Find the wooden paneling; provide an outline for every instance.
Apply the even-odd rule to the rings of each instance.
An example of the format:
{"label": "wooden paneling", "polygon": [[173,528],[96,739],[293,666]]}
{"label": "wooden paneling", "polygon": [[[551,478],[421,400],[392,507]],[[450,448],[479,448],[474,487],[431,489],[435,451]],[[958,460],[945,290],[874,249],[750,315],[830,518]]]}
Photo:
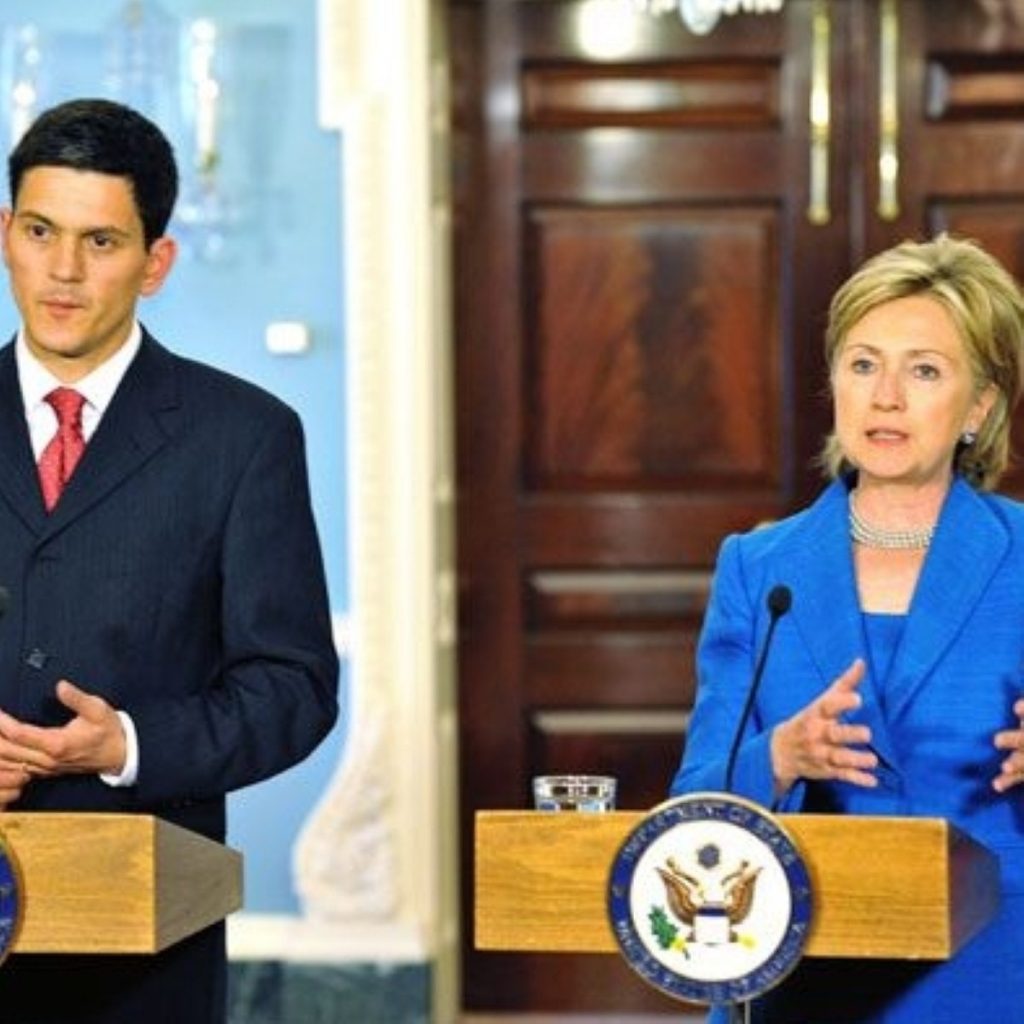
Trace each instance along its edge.
{"label": "wooden paneling", "polygon": [[[808,955],[848,957],[851,961],[851,984],[856,984],[856,959],[948,960],[994,916],[1000,900],[998,857],[944,820],[935,818],[863,817],[856,819],[835,815],[780,815],[780,822],[801,851],[816,885],[815,910],[806,951]],[[618,947],[605,910],[608,872],[624,841],[643,819],[639,814],[521,814],[496,812],[479,814],[475,827],[479,861],[478,894],[482,910],[477,937],[484,948],[613,951]]]}
{"label": "wooden paneling", "polygon": [[928,221],[935,231],[943,230],[965,237],[983,240],[986,248],[1020,279],[1024,280],[1024,177],[1019,194],[1006,197],[1005,201],[967,202],[944,199],[933,202],[928,209]]}
{"label": "wooden paneling", "polygon": [[[808,159],[805,42],[810,34],[810,7],[796,3],[786,18],[732,19],[709,39],[696,40],[674,19],[632,18],[633,53],[619,60],[589,54],[579,26],[587,4],[527,2],[455,5],[452,22],[459,77],[455,151],[460,601],[460,712],[464,843],[474,809],[525,806],[534,773],[606,771],[618,777],[623,806],[647,807],[663,798],[680,756],[694,689],[694,649],[716,552],[724,536],[786,513],[814,476],[805,432],[820,421],[819,311],[847,265],[821,240],[843,230],[838,223],[810,233],[804,223]],[[558,962],[466,952],[466,1006],[473,1009],[675,1010],[619,965],[563,956]],[[793,273],[814,252],[815,275]]]}
{"label": "wooden paneling", "polygon": [[676,628],[685,620],[692,623],[700,621],[706,600],[709,578],[707,572],[653,571],[608,571],[593,570],[582,572],[560,571],[542,571],[530,573],[526,581],[526,624],[528,629],[569,630],[591,627],[630,625],[634,628]]}
{"label": "wooden paneling", "polygon": [[677,765],[689,715],[685,710],[692,704],[692,667],[696,637],[710,580],[706,572],[646,571],[544,571],[528,574],[525,593],[527,629],[523,700],[528,709],[530,762],[549,772],[573,773],[582,771],[612,775],[619,780],[619,807],[648,807],[661,801]]}
{"label": "wooden paneling", "polygon": [[726,491],[723,483],[722,494],[681,494],[662,491],[645,491],[639,487],[632,492],[615,494],[537,495],[521,499],[522,531],[519,539],[524,562],[529,565],[573,568],[585,566],[665,568],[710,567],[723,537],[778,516],[780,507],[778,495],[752,494],[743,488]]}
{"label": "wooden paneling", "polygon": [[[954,203],[964,212],[969,205],[991,210],[995,201],[1017,206],[1024,191],[1020,170],[1024,163],[1024,73],[1020,62],[1024,47],[1024,26],[1009,17],[1002,6],[967,0],[902,0],[899,4],[899,216],[890,222],[873,215],[877,189],[879,57],[877,49],[867,49],[864,75],[866,104],[863,122],[867,205],[865,256],[905,237],[919,237],[944,228],[959,231],[946,213]],[[983,214],[974,225],[993,229],[993,234],[963,231],[994,250],[1007,233],[994,219],[986,226]],[[865,3],[863,28],[868,38],[877,38],[881,25],[878,3]],[[1006,262],[1015,273],[1024,269],[1016,254]],[[1006,247],[996,254],[1006,257]]]}
{"label": "wooden paneling", "polygon": [[[693,36],[676,18],[650,19],[616,3],[618,56],[593,48],[583,27],[600,7],[583,0],[449,0],[453,62],[459,591],[459,705],[464,875],[472,877],[472,816],[476,810],[524,807],[533,773],[607,770],[619,776],[628,805],[643,806],[665,791],[683,745],[682,730],[694,693],[694,648],[716,554],[724,536],[790,513],[818,492],[823,481],[815,460],[832,418],[821,343],[831,294],[864,258],[897,242],[946,229],[978,238],[1019,275],[1024,274],[1024,26],[980,0],[901,0],[897,5],[898,213],[879,214],[882,0],[788,0],[782,15],[726,17],[707,37]],[[479,1010],[604,1012],[678,1009],[613,963],[478,953],[466,947],[465,1006]],[[815,12],[829,17],[827,218],[809,221],[811,56]],[[465,935],[472,935],[472,893],[466,892]],[[1024,494],[1024,473],[1008,481]]]}
{"label": "wooden paneling", "polygon": [[[603,208],[531,209],[528,220],[526,272],[532,309],[524,368],[524,394],[528,395],[526,483],[532,489],[713,491],[720,486],[778,490],[780,483],[782,372],[777,310],[777,222],[772,209]],[[737,401],[736,384],[742,381],[743,399]]]}
{"label": "wooden paneling", "polygon": [[15,856],[24,918],[13,949],[20,953],[153,954],[235,912],[242,904],[242,856],[236,851],[174,824],[143,814],[5,812],[3,819],[4,838]]}
{"label": "wooden paneling", "polygon": [[678,765],[680,756],[680,737],[684,735],[688,717],[686,713],[669,711],[619,712],[606,710],[561,712],[548,710],[532,713],[530,723],[533,755],[537,762],[546,764],[552,773],[576,773],[581,765],[586,765],[588,773],[614,776],[618,781],[617,807],[621,809],[645,809],[664,801],[667,786]]}
{"label": "wooden paneling", "polygon": [[651,631],[533,637],[527,641],[523,693],[529,703],[544,706],[587,706],[592,703],[608,706],[646,706],[666,703],[687,708],[692,702],[694,633]]}
{"label": "wooden paneling", "polygon": [[726,199],[743,204],[769,201],[785,183],[787,161],[775,133],[759,130],[746,133],[695,130],[684,134],[646,131],[635,136],[608,129],[596,129],[587,133],[538,133],[522,155],[522,180],[535,202],[644,203],[669,201],[681,192],[690,202],[719,203]]}
{"label": "wooden paneling", "polygon": [[[978,240],[1010,270],[1019,281],[1024,281],[1024,180],[1022,180],[1020,193],[1007,196],[1004,201],[970,202],[941,200],[933,203],[929,210],[929,221],[935,230],[945,230],[958,235]],[[1024,412],[1018,412],[1013,428],[1011,465],[1000,486],[1004,490],[1024,498]]]}
{"label": "wooden paneling", "polygon": [[773,125],[778,119],[778,67],[773,61],[696,62],[683,64],[602,66],[591,63],[532,64],[526,67],[522,80],[525,131],[559,128],[638,126],[677,128],[698,126],[711,127]]}
{"label": "wooden paneling", "polygon": [[981,54],[967,59],[937,55],[931,57],[927,66],[926,112],[929,119],[950,121],[1019,118],[1024,114],[1024,71],[1018,57],[996,56]]}

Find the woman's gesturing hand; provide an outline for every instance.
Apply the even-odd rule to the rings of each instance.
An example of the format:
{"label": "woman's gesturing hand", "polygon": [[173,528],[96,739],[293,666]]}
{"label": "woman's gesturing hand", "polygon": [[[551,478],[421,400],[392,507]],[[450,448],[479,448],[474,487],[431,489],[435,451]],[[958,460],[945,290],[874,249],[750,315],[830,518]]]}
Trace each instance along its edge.
{"label": "woman's gesturing hand", "polygon": [[1024,699],[1018,699],[1013,706],[1013,713],[1018,719],[1018,727],[997,732],[994,739],[995,748],[1009,752],[1000,767],[1000,772],[992,781],[993,788],[998,792],[1002,793],[1024,782]]}
{"label": "woman's gesturing hand", "polygon": [[783,793],[799,779],[835,779],[866,787],[875,787],[878,781],[873,772],[879,761],[872,751],[863,748],[871,742],[871,732],[868,726],[845,724],[842,716],[860,707],[862,699],[857,690],[865,675],[865,662],[858,658],[832,684],[826,691],[795,715],[775,728],[771,744],[772,763],[777,793]]}

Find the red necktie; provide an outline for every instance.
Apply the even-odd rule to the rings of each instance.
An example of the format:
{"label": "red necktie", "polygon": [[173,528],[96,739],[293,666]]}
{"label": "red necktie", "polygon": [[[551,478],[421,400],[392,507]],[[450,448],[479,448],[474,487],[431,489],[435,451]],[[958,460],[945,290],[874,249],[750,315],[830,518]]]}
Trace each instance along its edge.
{"label": "red necktie", "polygon": [[53,407],[58,419],[58,431],[41,454],[38,464],[38,469],[44,504],[48,512],[52,511],[83,453],[85,446],[81,419],[84,396],[72,388],[57,387],[44,398]]}

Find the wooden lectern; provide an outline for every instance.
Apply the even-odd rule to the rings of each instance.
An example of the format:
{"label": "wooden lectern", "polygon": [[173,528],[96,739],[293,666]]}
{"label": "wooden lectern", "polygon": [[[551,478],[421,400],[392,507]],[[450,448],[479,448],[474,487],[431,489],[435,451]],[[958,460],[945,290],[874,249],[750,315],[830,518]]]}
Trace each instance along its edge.
{"label": "wooden lectern", "polygon": [[[815,815],[779,815],[777,819],[796,841],[808,866],[814,891],[814,914],[805,956],[942,960],[949,958],[994,915],[999,900],[999,867],[994,854],[941,819]],[[475,941],[477,949],[509,951],[618,952],[606,911],[608,874],[622,841],[645,816],[643,812],[575,813],[483,811],[476,816]]]}
{"label": "wooden lectern", "polygon": [[0,815],[0,829],[20,869],[24,916],[12,951],[19,953],[156,953],[228,915],[242,905],[242,857],[237,851],[153,816],[97,813],[4,813]]}

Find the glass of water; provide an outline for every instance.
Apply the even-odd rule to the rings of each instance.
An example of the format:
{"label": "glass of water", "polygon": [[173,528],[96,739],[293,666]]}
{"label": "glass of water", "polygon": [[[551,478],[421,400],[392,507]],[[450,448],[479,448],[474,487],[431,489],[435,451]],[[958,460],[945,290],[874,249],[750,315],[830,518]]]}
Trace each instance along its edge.
{"label": "glass of water", "polygon": [[533,778],[534,807],[539,811],[567,811],[602,812],[615,810],[617,783],[615,777],[592,775],[546,775]]}

